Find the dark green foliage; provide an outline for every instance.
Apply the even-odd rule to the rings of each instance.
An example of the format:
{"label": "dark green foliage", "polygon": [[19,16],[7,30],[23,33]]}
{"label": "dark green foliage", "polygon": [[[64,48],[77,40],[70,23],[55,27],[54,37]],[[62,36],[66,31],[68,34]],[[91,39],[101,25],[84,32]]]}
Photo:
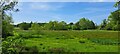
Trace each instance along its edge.
{"label": "dark green foliage", "polygon": [[[117,10],[113,12],[111,12],[111,13],[108,17],[108,23],[106,27],[107,30],[116,30],[120,31],[120,9]],[[120,2],[115,2],[117,3],[113,6],[119,8]]]}
{"label": "dark green foliage", "polygon": [[50,21],[49,23],[45,25],[45,28],[48,30],[67,30],[67,26],[66,22],[62,21],[61,22],[55,21]]}
{"label": "dark green foliage", "polygon": [[99,29],[102,30],[107,29],[105,28],[107,24],[107,22],[105,18],[102,23],[103,24],[101,24]]}
{"label": "dark green foliage", "polygon": [[13,34],[13,25],[9,23],[11,23],[11,17],[7,15],[6,14],[6,18],[3,20],[2,21],[2,37],[5,38],[8,36],[12,36]]}
{"label": "dark green foliage", "polygon": [[67,29],[71,30],[75,29],[73,28],[74,24],[75,23],[70,22],[72,23],[70,23],[67,25]]}
{"label": "dark green foliage", "polygon": [[120,30],[120,26],[119,28],[120,24],[120,10],[115,10],[117,11],[112,12],[110,16],[108,17],[108,21],[109,21],[107,25],[106,29],[119,30]]}
{"label": "dark green foliage", "polygon": [[20,11],[18,9],[14,9],[15,5],[19,2],[14,1],[12,2],[8,3],[10,4],[4,5],[2,9],[5,11],[9,10],[12,11],[10,10],[15,11]]}
{"label": "dark green foliage", "polygon": [[11,36],[12,37],[7,37],[2,43],[2,53],[4,54],[6,54],[11,53],[9,54],[17,53],[21,52],[22,48],[22,45],[24,40],[20,38],[13,37]]}
{"label": "dark green foliage", "polygon": [[[21,35],[19,35],[19,34],[15,33],[15,36],[8,37],[7,38],[3,40],[3,42],[2,42],[2,52],[3,54],[8,54],[9,53],[9,54],[16,54],[16,53],[18,54],[18,53],[20,53],[20,52],[28,52],[28,53],[38,53],[38,50],[36,46],[28,47],[28,46],[25,46],[24,40],[26,39],[26,36],[21,36]],[[30,38],[30,35],[29,38]],[[28,36],[27,37],[28,38]],[[32,37],[33,37],[33,36]],[[25,38],[25,39],[24,39]]]}
{"label": "dark green foliage", "polygon": [[85,18],[81,18],[75,25],[78,31],[79,29],[82,30],[86,30],[91,29],[95,29],[95,25],[94,22],[89,20]]}
{"label": "dark green foliage", "polygon": [[58,23],[59,27],[58,25],[58,30],[67,30],[67,26],[66,22],[62,21]]}
{"label": "dark green foliage", "polygon": [[81,43],[82,44],[86,42],[84,41],[79,41],[79,43]]}
{"label": "dark green foliage", "polygon": [[24,23],[20,23],[19,26],[20,28],[24,30],[28,30],[31,26],[29,23],[23,22]]}
{"label": "dark green foliage", "polygon": [[[29,29],[37,31],[37,30],[80,30],[81,29],[81,30],[87,30],[87,29],[95,29],[95,25],[93,21],[90,21],[91,20],[85,19],[85,18],[80,19],[80,21],[77,22],[76,24],[74,24],[71,22],[70,24],[68,24],[65,22],[64,21],[58,22],[58,21],[51,21],[49,23],[32,23],[31,28]],[[25,23],[23,23],[23,24],[21,23],[22,24],[22,27],[29,28],[29,25],[27,26],[27,23],[26,23],[26,26],[24,25]],[[28,23],[28,24],[30,24]],[[82,19],[83,19],[83,20]],[[20,24],[19,25],[20,25]],[[20,26],[19,27],[20,27]]]}
{"label": "dark green foliage", "polygon": [[49,30],[55,30],[59,29],[58,26],[59,28],[58,24],[58,21],[52,21],[54,22],[50,21],[49,23],[44,26]]}
{"label": "dark green foliage", "polygon": [[114,6],[115,8],[119,8],[120,1],[119,1],[115,3]]}
{"label": "dark green foliage", "polygon": [[39,45],[44,45],[42,43]]}
{"label": "dark green foliage", "polygon": [[0,24],[1,26],[2,24],[2,37],[5,38],[8,36],[11,36],[13,33],[13,26],[11,25],[12,21],[12,19],[11,15],[5,13],[8,11],[15,11],[15,12],[19,10],[14,8],[15,6],[18,2],[16,1],[12,1],[11,3],[11,0],[10,1],[4,0],[0,0],[0,5],[1,3],[0,8],[0,19],[3,19],[1,21],[4,23]]}

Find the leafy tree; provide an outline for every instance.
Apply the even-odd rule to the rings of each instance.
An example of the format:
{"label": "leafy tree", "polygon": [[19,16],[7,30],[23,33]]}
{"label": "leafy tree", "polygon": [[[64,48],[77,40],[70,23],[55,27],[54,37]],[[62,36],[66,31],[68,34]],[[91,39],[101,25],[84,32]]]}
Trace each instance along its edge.
{"label": "leafy tree", "polygon": [[105,18],[101,24],[99,29],[103,30],[103,28],[104,30],[107,24],[107,22]]}
{"label": "leafy tree", "polygon": [[80,23],[79,22],[75,23],[76,24],[72,27],[76,30],[80,30]]}
{"label": "leafy tree", "polygon": [[40,30],[40,27],[38,23],[32,23],[31,28],[29,29],[34,30]]}
{"label": "leafy tree", "polygon": [[13,25],[10,24],[11,20],[11,17],[7,15],[6,14],[6,18],[2,21],[2,30],[3,28],[2,33],[2,37],[5,38],[8,36],[14,35],[13,34]]}
{"label": "leafy tree", "polygon": [[89,20],[85,18],[81,18],[75,25],[76,25],[77,29],[85,30],[90,29],[95,29],[95,25],[94,22]]}
{"label": "leafy tree", "polygon": [[[106,27],[104,27],[108,30],[120,30],[119,26],[120,28],[120,9],[119,9],[113,12],[111,12],[111,13],[108,17],[108,21]],[[117,3],[113,6],[116,8],[119,8],[120,1],[119,2],[115,2]]]}
{"label": "leafy tree", "polygon": [[74,28],[73,29],[74,23],[72,22],[67,25],[67,29],[69,29],[73,30]]}
{"label": "leafy tree", "polygon": [[112,24],[112,29],[115,30],[120,30],[119,25],[120,27],[120,10],[115,10],[117,11],[111,12],[111,13],[109,17],[108,18],[108,22],[109,20],[108,24]]}
{"label": "leafy tree", "polygon": [[51,20],[49,23],[45,24],[45,28],[48,30],[53,30],[54,26],[54,24]]}
{"label": "leafy tree", "polygon": [[58,30],[59,29],[58,22],[59,21],[53,21],[53,25],[52,29],[54,30]]}
{"label": "leafy tree", "polygon": [[51,21],[45,25],[45,28],[48,30],[57,30],[58,28],[58,21]]}
{"label": "leafy tree", "polygon": [[88,29],[95,29],[95,23],[92,21],[87,21],[89,22],[88,25],[89,26]]}
{"label": "leafy tree", "polygon": [[67,25],[66,22],[62,21],[61,22],[55,21],[50,21],[49,23],[45,24],[45,28],[49,30],[66,30],[67,29]]}
{"label": "leafy tree", "polygon": [[[111,12],[111,14],[108,18],[109,21],[113,21],[114,23],[119,22],[120,20],[119,16],[120,18],[119,14],[120,16],[119,12],[120,14],[120,10],[115,10],[117,11]],[[115,22],[115,21],[116,21],[117,22]]]}
{"label": "leafy tree", "polygon": [[67,29],[67,25],[66,22],[62,21],[58,23],[58,29],[56,30],[66,30]]}
{"label": "leafy tree", "polygon": [[108,23],[105,28],[107,30],[112,30],[112,27],[115,26],[111,23]]}
{"label": "leafy tree", "polygon": [[80,30],[80,28],[76,25],[78,24],[74,24],[73,26],[73,30]]}
{"label": "leafy tree", "polygon": [[2,19],[1,23],[2,22],[4,22],[0,25],[2,25],[2,30],[3,28],[2,33],[2,37],[5,38],[10,35],[9,34],[11,35],[13,32],[12,33],[13,29],[12,31],[13,27],[12,28],[11,24],[12,17],[11,17],[5,13],[8,11],[17,11],[19,10],[14,8],[15,6],[18,2],[17,1],[9,0],[0,0],[0,19]]}
{"label": "leafy tree", "polygon": [[39,24],[35,22],[36,23],[32,23],[31,28],[28,29],[31,30],[32,33],[37,34],[42,34],[41,30],[42,30]]}
{"label": "leafy tree", "polygon": [[89,24],[88,19],[82,18],[82,20],[81,18],[79,22],[80,28],[80,29],[84,30],[88,29],[88,22]]}
{"label": "leafy tree", "polygon": [[120,0],[118,3],[117,1],[114,5],[114,7],[118,8],[118,7],[120,3]]}
{"label": "leafy tree", "polygon": [[33,23],[32,20],[29,25],[31,27]]}
{"label": "leafy tree", "polygon": [[20,24],[19,23],[19,27],[24,30],[28,30],[30,28],[30,24],[25,22],[24,22]]}

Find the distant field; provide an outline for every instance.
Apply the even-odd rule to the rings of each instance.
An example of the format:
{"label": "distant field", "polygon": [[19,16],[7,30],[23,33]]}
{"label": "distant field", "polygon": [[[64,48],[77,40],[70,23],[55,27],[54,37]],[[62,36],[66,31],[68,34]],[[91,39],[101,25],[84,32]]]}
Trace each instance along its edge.
{"label": "distant field", "polygon": [[20,30],[16,30],[17,33],[22,36],[24,40],[25,38],[24,44],[25,42],[25,46],[32,47],[34,46],[38,48],[39,52],[52,52],[50,51],[55,52],[117,52],[118,50],[118,43],[119,45],[118,38],[118,31],[99,31],[95,30],[79,31],[73,30],[65,31],[61,31],[63,30],[59,31],[45,30],[35,32],[27,31]]}

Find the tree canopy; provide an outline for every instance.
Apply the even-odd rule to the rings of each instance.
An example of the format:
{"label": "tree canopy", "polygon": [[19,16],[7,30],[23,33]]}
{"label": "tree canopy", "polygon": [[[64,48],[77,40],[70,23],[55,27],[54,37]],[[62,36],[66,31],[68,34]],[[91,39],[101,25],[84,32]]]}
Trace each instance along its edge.
{"label": "tree canopy", "polygon": [[9,0],[0,0],[0,9],[1,15],[0,13],[0,18],[2,21],[2,25],[1,23],[2,27],[2,37],[4,38],[10,35],[12,35],[13,30],[13,26],[11,25],[12,21],[12,19],[11,15],[6,14],[7,11],[17,11],[19,10],[14,8],[15,6],[18,2],[17,1]]}

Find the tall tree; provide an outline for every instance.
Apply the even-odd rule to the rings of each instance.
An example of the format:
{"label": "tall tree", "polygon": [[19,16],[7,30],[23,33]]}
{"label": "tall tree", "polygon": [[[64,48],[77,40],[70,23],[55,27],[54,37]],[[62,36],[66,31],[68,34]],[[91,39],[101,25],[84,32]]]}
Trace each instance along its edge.
{"label": "tall tree", "polygon": [[41,29],[38,27],[40,27],[38,23],[32,23],[31,28],[32,30],[36,30],[34,31]]}
{"label": "tall tree", "polygon": [[20,23],[19,26],[20,28],[24,30],[28,30],[30,27],[30,23],[22,22],[24,23]]}
{"label": "tall tree", "polygon": [[66,22],[62,21],[58,23],[58,30],[66,30],[67,29],[66,25],[67,27]]}
{"label": "tall tree", "polygon": [[120,1],[119,1],[115,3],[114,6],[114,7],[118,8],[120,3]]}
{"label": "tall tree", "polygon": [[89,20],[85,18],[82,18],[75,24],[78,29],[84,30],[91,29],[95,29],[95,26],[94,22]]}
{"label": "tall tree", "polygon": [[108,22],[109,20],[108,24],[112,24],[112,26],[113,24],[112,29],[116,30],[120,30],[119,25],[120,27],[120,10],[115,10],[117,11],[111,12],[111,14],[108,18]]}
{"label": "tall tree", "polygon": [[74,23],[72,22],[68,24],[67,27],[69,29],[73,30],[74,28],[73,29]]}
{"label": "tall tree", "polygon": [[90,22],[89,25],[90,26],[89,29],[95,29],[95,25],[96,26],[94,22],[92,21],[88,21]]}
{"label": "tall tree", "polygon": [[[15,6],[18,2],[17,1],[9,0],[0,0],[0,11],[1,13],[0,14],[1,18],[0,19],[1,19],[3,23],[1,23],[2,27],[2,36],[3,38],[7,37],[8,34],[12,34],[12,30],[13,32],[11,25],[12,16],[11,18],[9,14],[8,16],[6,13],[8,11],[17,11],[19,10],[14,8]],[[3,29],[4,29],[4,30],[3,31]],[[10,31],[10,29],[11,29],[11,30]]]}
{"label": "tall tree", "polygon": [[104,30],[107,24],[107,22],[105,18],[101,24],[99,29],[103,30],[103,28]]}
{"label": "tall tree", "polygon": [[55,22],[51,21],[45,25],[45,28],[48,30],[53,30],[54,28],[54,23]]}
{"label": "tall tree", "polygon": [[[111,27],[111,29],[116,30],[120,30],[119,26],[120,28],[120,9],[117,10],[113,12],[112,11],[108,18],[108,25],[111,25],[109,28]],[[117,3],[114,5],[114,7],[119,8],[120,6],[120,1],[119,2],[115,2]],[[107,25],[107,27],[108,27],[108,26]]]}

